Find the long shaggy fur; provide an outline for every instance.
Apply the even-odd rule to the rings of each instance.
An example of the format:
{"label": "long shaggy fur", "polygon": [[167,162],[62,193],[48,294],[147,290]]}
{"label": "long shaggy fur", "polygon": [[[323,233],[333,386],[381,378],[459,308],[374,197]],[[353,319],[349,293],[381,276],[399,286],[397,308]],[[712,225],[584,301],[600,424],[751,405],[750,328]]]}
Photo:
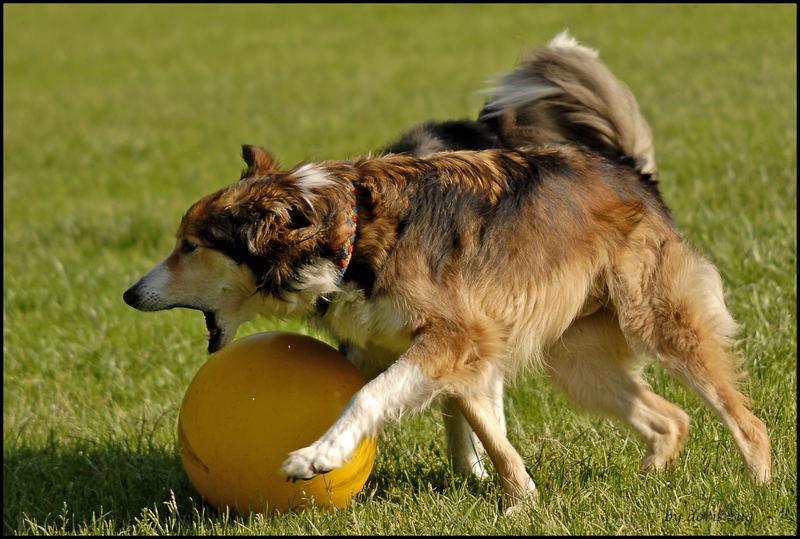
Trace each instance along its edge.
{"label": "long shaggy fur", "polygon": [[507,440],[502,407],[503,379],[525,367],[541,368],[577,405],[611,415],[641,435],[647,447],[641,471],[660,469],[675,457],[687,436],[688,415],[652,392],[639,374],[642,360],[655,360],[695,391],[729,428],[751,478],[766,483],[771,471],[767,429],[750,411],[736,384],[737,370],[729,347],[736,327],[724,304],[721,280],[713,265],[691,249],[678,231],[658,191],[651,133],[630,91],[600,61],[597,54],[563,33],[500,79],[478,120],[424,123],[408,131],[376,158],[303,164],[282,172],[267,151],[251,145],[242,150],[247,167],[240,181],[200,200],[183,217],[174,251],[125,293],[126,302],[144,311],[186,306],[204,311],[211,334],[210,352],[228,343],[241,322],[255,315],[310,318],[338,339],[343,350],[369,381],[320,440],[289,455],[281,470],[290,478],[309,477],[343,464],[364,436],[373,433],[386,420],[442,401],[450,455],[458,469],[485,477],[484,451],[500,475],[512,508],[536,489],[520,456]]}

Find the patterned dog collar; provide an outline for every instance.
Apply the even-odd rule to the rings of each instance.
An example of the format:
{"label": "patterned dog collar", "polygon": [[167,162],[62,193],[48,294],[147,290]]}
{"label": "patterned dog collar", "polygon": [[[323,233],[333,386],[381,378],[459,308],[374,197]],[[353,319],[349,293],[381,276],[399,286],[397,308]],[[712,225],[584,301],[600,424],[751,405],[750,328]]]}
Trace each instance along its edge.
{"label": "patterned dog collar", "polygon": [[337,285],[341,283],[348,266],[351,258],[356,235],[356,231],[358,218],[355,191],[355,187],[352,182],[348,182],[348,190],[352,196],[353,202],[348,212],[348,223],[351,228],[351,234],[341,254],[341,259],[339,263],[339,269],[337,277]]}

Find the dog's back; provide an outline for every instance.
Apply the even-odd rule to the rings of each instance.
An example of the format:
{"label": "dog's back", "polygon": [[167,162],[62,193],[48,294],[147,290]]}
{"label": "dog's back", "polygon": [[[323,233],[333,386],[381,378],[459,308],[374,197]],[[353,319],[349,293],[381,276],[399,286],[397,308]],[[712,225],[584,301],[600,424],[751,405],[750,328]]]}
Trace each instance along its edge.
{"label": "dog's back", "polygon": [[[519,149],[443,152],[422,159],[391,155],[354,164],[364,190],[373,193],[379,207],[363,208],[372,228],[361,232],[387,239],[384,249],[368,249],[365,244],[357,252],[346,277],[356,279],[369,297],[406,295],[398,303],[425,306],[426,317],[439,310],[439,316],[464,318],[463,327],[483,324],[492,326],[505,336],[498,346],[508,358],[499,365],[505,371],[514,371],[532,359],[542,361],[542,352],[565,332],[566,328],[590,306],[609,303],[605,281],[620,250],[627,247],[633,236],[652,235],[646,242],[656,245],[680,239],[671,219],[659,200],[631,168],[616,166],[598,154],[580,150],[571,144]],[[371,220],[374,213],[385,217],[384,225]],[[372,274],[364,268],[380,268]]]}

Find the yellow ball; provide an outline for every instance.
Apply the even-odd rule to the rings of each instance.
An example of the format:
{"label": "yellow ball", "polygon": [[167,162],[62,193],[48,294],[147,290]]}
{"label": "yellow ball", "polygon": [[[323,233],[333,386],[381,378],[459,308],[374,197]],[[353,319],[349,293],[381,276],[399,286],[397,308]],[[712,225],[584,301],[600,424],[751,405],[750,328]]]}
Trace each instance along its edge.
{"label": "yellow ball", "polygon": [[300,508],[314,502],[318,505],[343,507],[365,484],[374,463],[377,440],[370,438],[363,439],[350,461],[342,467],[308,480],[288,481],[278,470],[291,451],[308,446],[320,437],[336,419],[352,397],[364,384],[363,379],[342,354],[326,344],[306,336],[280,332],[253,334],[233,342],[209,357],[189,385],[180,410],[178,427],[181,460],[192,483],[207,502],[219,509],[229,506],[241,512],[257,511],[284,512],[291,508]]}

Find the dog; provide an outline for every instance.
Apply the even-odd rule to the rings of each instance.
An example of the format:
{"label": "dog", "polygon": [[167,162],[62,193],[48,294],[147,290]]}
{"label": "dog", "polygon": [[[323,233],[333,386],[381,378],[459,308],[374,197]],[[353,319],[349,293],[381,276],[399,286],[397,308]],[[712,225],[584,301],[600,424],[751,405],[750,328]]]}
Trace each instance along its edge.
{"label": "dog", "polygon": [[350,160],[303,163],[284,171],[263,147],[243,146],[246,168],[239,181],[199,200],[182,217],[173,251],[124,293],[124,300],[137,310],[152,311],[181,307],[203,311],[209,333],[209,353],[227,345],[241,323],[259,314],[278,319],[304,317],[330,333],[368,381],[319,440],[288,455],[280,470],[290,479],[309,478],[342,465],[365,436],[376,434],[384,422],[441,402],[451,460],[458,470],[486,476],[482,455],[487,453],[503,485],[508,512],[514,512],[537,489],[518,451],[508,442],[502,404],[504,380],[527,368],[541,368],[577,406],[609,415],[628,425],[643,438],[647,449],[639,471],[661,470],[676,457],[686,438],[689,418],[683,410],[654,393],[639,374],[644,361],[654,360],[690,388],[719,416],[739,449],[750,479],[766,484],[772,471],[767,427],[751,412],[738,386],[740,370],[731,348],[737,325],[725,307],[720,273],[683,239],[660,194],[651,133],[630,90],[599,60],[597,53],[563,32],[498,80],[477,120],[430,122],[412,128],[376,155]]}

